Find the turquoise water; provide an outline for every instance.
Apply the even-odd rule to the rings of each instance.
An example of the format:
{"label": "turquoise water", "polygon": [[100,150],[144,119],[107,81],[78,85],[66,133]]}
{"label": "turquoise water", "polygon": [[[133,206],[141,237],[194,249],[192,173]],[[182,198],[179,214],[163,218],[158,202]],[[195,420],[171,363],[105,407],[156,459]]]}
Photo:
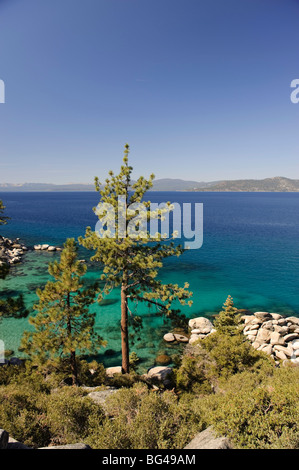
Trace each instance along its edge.
{"label": "turquoise water", "polygon": [[[189,318],[200,315],[211,316],[218,312],[229,293],[239,308],[254,310],[265,310],[287,314],[299,315],[299,193],[228,193],[150,192],[149,199],[154,202],[199,202],[204,204],[204,243],[200,249],[187,251],[182,257],[167,261],[160,277],[163,281],[183,284],[188,281],[193,294],[193,307],[181,309]],[[47,243],[61,246],[67,237],[77,237],[84,234],[86,226],[94,227],[97,220],[92,211],[98,200],[98,193],[0,193],[0,197],[7,207],[6,212],[12,219],[8,225],[1,228],[1,234],[10,237],[20,237],[25,244]],[[24,294],[26,304],[30,309],[37,298],[35,292],[37,287],[42,287],[49,277],[47,273],[47,263],[59,255],[54,253],[30,252],[25,255],[23,264],[13,268],[9,277],[1,283],[1,296]],[[144,368],[154,365],[156,355],[166,352],[171,355],[177,351],[173,347],[163,344],[163,335],[170,327],[169,323],[144,306],[138,306],[138,314],[143,315],[144,327],[139,340],[132,347],[142,359]],[[120,305],[118,291],[111,293],[105,306],[96,306],[98,332],[108,341],[107,349],[113,349],[115,354],[107,356],[101,351],[98,358],[107,365],[120,365],[120,342],[119,323]],[[28,321],[11,319],[1,322],[1,336],[4,340],[6,348],[17,350],[22,333],[28,326]],[[89,280],[98,277],[98,267],[89,263]],[[87,260],[89,253],[82,249],[79,256]]]}

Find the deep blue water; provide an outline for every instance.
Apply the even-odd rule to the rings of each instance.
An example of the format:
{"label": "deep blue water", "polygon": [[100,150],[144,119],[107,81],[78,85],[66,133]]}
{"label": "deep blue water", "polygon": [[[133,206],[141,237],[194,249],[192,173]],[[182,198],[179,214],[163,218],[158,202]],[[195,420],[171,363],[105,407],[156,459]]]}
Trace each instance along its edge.
{"label": "deep blue water", "polygon": [[[154,202],[199,202],[204,204],[204,243],[200,249],[187,251],[183,256],[167,262],[160,276],[167,282],[183,283],[188,281],[194,294],[194,305],[190,308],[186,308],[182,311],[190,317],[197,315],[209,316],[217,312],[229,294],[233,296],[236,306],[243,308],[273,311],[299,315],[299,193],[232,193],[150,192],[147,197]],[[19,237],[29,246],[38,243],[62,244],[67,237],[77,237],[84,234],[86,226],[94,227],[97,220],[91,208],[98,203],[98,193],[0,193],[0,197],[6,207],[6,214],[12,218],[8,225],[1,228],[1,234],[10,237]],[[55,255],[34,252],[27,255],[22,265],[13,269],[11,275],[1,285],[2,296],[22,291],[29,306],[36,300],[34,292],[37,285],[42,285],[47,279],[47,264]],[[98,313],[98,328],[112,338],[108,347],[119,350],[118,322],[119,304],[117,293],[111,293],[112,303],[101,308]],[[148,311],[144,312],[147,329],[143,346],[137,352],[147,358],[149,363],[153,356],[165,348],[161,339],[163,324]],[[22,331],[27,326],[26,321],[7,320],[2,326],[8,346],[16,348]],[[90,276],[97,277],[97,269],[93,266]],[[118,362],[116,357],[109,362]]]}

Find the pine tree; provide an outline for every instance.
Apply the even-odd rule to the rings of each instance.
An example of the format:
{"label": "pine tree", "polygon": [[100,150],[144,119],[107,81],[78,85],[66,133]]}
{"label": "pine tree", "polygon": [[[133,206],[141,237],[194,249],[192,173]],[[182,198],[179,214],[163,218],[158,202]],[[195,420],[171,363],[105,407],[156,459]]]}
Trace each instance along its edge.
{"label": "pine tree", "polygon": [[238,313],[238,309],[234,307],[233,298],[229,295],[226,300],[223,306],[223,310],[219,312],[219,313],[214,322],[215,327],[217,332],[225,334],[230,336],[239,333],[240,317]]}
{"label": "pine tree", "polygon": [[4,207],[2,200],[0,200],[0,225],[5,225],[9,219],[9,217],[3,215],[5,209],[5,205]]}
{"label": "pine tree", "polygon": [[[177,301],[183,305],[192,303],[190,299],[192,293],[187,290],[189,286],[186,282],[185,287],[180,287],[176,284],[164,284],[157,278],[159,270],[163,265],[163,260],[171,256],[180,256],[184,251],[180,245],[176,246],[172,240],[162,240],[162,235],[158,233],[152,236],[147,232],[145,237],[144,231],[134,238],[129,233],[130,222],[136,214],[128,207],[134,203],[141,203],[146,192],[152,187],[154,176],[153,174],[148,181],[142,175],[133,185],[131,179],[132,168],[128,162],[129,146],[125,145],[123,164],[117,176],[111,171],[103,186],[96,177],[95,182],[96,189],[100,194],[102,203],[111,204],[115,210],[115,238],[111,237],[111,230],[107,227],[106,236],[100,236],[88,226],[84,239],[82,236],[79,240],[84,247],[96,251],[91,259],[98,262],[103,269],[101,279],[105,285],[103,292],[108,295],[115,287],[120,287],[121,307],[122,373],[129,373],[129,352],[128,313],[131,313],[129,301],[134,302],[144,302],[156,306],[160,314],[164,313],[170,315],[178,311],[173,306]],[[157,210],[155,214],[149,210],[150,201],[143,204],[146,208],[146,220],[151,216],[161,220],[167,211],[172,211],[169,202],[165,209]],[[95,211],[102,222],[107,214],[98,213],[95,207]],[[120,208],[119,197],[122,201]],[[125,228],[123,222],[122,217],[125,221]]]}
{"label": "pine tree", "polygon": [[60,260],[49,264],[49,274],[54,277],[55,281],[48,281],[43,290],[38,290],[39,303],[33,307],[37,311],[37,315],[29,318],[30,323],[36,330],[32,332],[25,332],[22,340],[21,349],[29,355],[35,364],[44,364],[49,362],[53,364],[62,359],[68,363],[70,367],[73,385],[78,385],[78,378],[77,355],[88,352],[92,353],[105,343],[100,336],[94,332],[95,314],[89,312],[89,306],[95,302],[96,287],[84,288],[84,282],[82,278],[86,272],[87,268],[85,264],[77,259],[77,245],[74,239],[68,239],[64,245]]}

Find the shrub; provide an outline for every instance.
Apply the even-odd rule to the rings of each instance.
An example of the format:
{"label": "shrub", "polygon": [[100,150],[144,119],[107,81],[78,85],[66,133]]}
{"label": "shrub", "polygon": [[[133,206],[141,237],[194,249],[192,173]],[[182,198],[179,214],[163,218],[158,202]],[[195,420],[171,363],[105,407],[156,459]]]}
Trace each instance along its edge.
{"label": "shrub", "polygon": [[182,448],[193,436],[196,428],[189,423],[191,410],[179,405],[177,396],[173,392],[167,391],[161,394],[150,390],[143,384],[137,383],[130,389],[123,389],[108,398],[106,402],[106,411],[112,419],[106,418],[102,428],[94,427],[87,441],[93,448],[110,449],[147,449]]}
{"label": "shrub", "polygon": [[212,425],[219,434],[229,436],[235,447],[252,449],[261,448],[299,448],[299,368],[283,368],[274,370],[270,376],[268,369],[254,373],[246,372],[236,375],[221,383],[221,391],[215,395],[211,395],[202,399],[195,399],[192,404],[195,417],[199,415],[205,425]]}
{"label": "shrub", "polygon": [[92,415],[92,423],[97,422],[99,426],[103,421],[104,415],[102,408],[96,404],[89,398],[84,396],[84,392],[80,389],[72,387],[64,387],[49,395],[47,402],[47,419],[51,435],[51,443],[56,445],[61,444],[80,442],[84,441],[88,435],[89,431],[89,421]]}

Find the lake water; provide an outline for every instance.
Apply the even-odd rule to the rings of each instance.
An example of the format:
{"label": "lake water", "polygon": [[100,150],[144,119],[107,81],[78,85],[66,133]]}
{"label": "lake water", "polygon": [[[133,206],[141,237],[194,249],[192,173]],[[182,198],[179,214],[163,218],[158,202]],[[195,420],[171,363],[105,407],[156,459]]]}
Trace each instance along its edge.
{"label": "lake water", "polygon": [[[168,201],[182,203],[186,202],[203,203],[204,211],[204,242],[200,249],[187,251],[182,257],[167,261],[160,276],[163,281],[183,284],[188,281],[193,292],[193,307],[184,307],[181,311],[190,318],[203,315],[209,317],[218,312],[229,294],[233,296],[235,304],[238,308],[276,312],[286,314],[299,315],[299,193],[250,193],[150,192],[147,197],[154,202]],[[19,237],[29,248],[38,243],[47,243],[61,246],[67,237],[77,237],[84,234],[86,226],[94,227],[97,220],[92,209],[98,202],[98,193],[80,192],[65,193],[0,193],[0,197],[6,207],[6,214],[12,218],[9,224],[1,228],[1,234],[12,238]],[[23,293],[26,304],[30,309],[36,300],[36,288],[44,285],[48,278],[47,264],[59,255],[32,251],[25,255],[23,264],[13,267],[8,278],[1,282],[1,297]],[[138,309],[144,320],[144,328],[139,339],[132,348],[141,357],[143,368],[152,366],[157,355],[166,352],[175,354],[175,348],[163,343],[163,335],[171,325],[155,315],[155,311],[143,306]],[[100,352],[99,359],[107,365],[120,365],[120,340],[119,323],[120,309],[119,292],[111,292],[106,305],[96,307],[98,332],[108,341],[107,349],[115,350],[112,356]],[[7,349],[17,350],[22,333],[28,326],[28,321],[9,319],[1,322],[1,336]],[[98,267],[90,264],[88,278],[95,279],[98,275]],[[83,258],[88,259],[88,252],[81,249]]]}

